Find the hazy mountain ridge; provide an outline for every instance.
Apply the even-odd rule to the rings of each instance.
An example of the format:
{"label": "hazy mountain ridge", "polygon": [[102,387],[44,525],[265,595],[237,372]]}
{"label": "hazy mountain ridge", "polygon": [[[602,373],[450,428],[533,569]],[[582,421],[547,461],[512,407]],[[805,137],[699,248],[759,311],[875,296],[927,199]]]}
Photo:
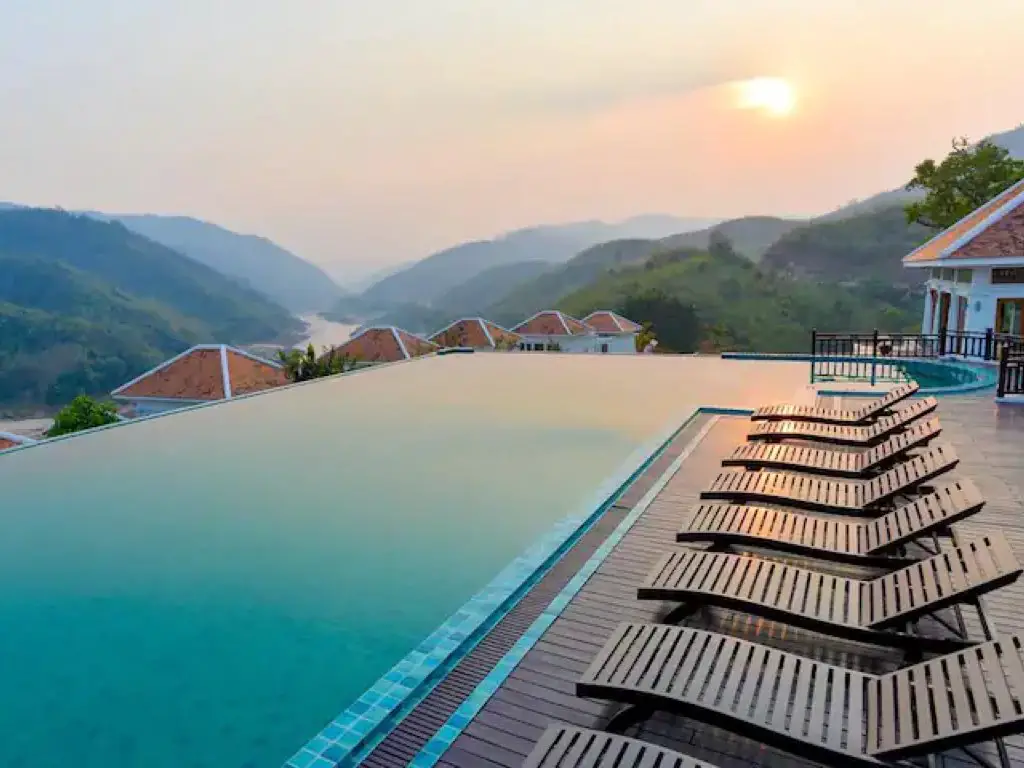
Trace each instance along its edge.
{"label": "hazy mountain ridge", "polygon": [[30,405],[62,403],[80,392],[103,393],[161,360],[197,342],[247,343],[274,340],[298,340],[303,327],[295,317],[260,293],[192,259],[133,232],[118,222],[109,223],[61,211],[7,206],[0,214],[0,403]]}
{"label": "hazy mountain ridge", "polygon": [[166,216],[150,214],[108,214],[89,211],[87,215],[105,220],[119,221],[131,230],[188,256],[222,273],[245,283],[295,314],[318,312],[330,308],[346,292],[331,279],[326,272],[262,236],[237,233],[215,224],[184,216]]}

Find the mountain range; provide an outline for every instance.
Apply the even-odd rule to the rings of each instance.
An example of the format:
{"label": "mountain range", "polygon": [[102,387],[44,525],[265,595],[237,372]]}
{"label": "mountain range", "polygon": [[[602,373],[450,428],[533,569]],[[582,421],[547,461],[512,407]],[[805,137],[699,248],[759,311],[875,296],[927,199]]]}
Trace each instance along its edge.
{"label": "mountain range", "polygon": [[[240,344],[297,341],[304,327],[294,314],[319,312],[335,320],[392,323],[424,334],[464,315],[483,315],[509,326],[549,306],[580,314],[599,308],[643,307],[666,318],[683,306],[692,306],[700,323],[701,343],[713,348],[780,349],[796,345],[809,323],[824,327],[876,327],[900,331],[917,323],[920,287],[909,282],[899,259],[927,236],[927,231],[907,224],[901,207],[911,195],[897,188],[812,220],[752,216],[722,221],[651,214],[616,223],[589,221],[533,227],[454,246],[407,265],[390,268],[362,293],[345,292],[322,270],[268,240],[186,217],[47,210],[0,203],[0,406],[33,407],[63,403],[79,392],[101,394],[194,342],[211,341]],[[1024,156],[1024,127],[990,137],[1018,156]]]}

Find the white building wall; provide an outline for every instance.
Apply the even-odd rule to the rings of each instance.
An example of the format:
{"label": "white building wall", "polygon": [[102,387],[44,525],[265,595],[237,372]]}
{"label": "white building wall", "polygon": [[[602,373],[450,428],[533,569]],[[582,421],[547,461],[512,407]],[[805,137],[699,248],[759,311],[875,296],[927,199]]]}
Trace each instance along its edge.
{"label": "white building wall", "polygon": [[197,403],[192,401],[168,400],[128,400],[124,401],[132,407],[137,417],[148,416],[172,411],[191,406]]}
{"label": "white building wall", "polygon": [[570,353],[611,354],[636,354],[635,334],[619,334],[606,336],[590,335],[568,336],[522,336],[522,343],[528,345],[526,350],[531,351],[538,344],[543,344],[547,348],[553,345],[558,345],[559,351]]}
{"label": "white building wall", "polygon": [[[1024,284],[991,284],[991,268],[987,267],[982,268],[976,267],[971,270],[970,280],[962,279],[941,279],[933,277],[926,281],[926,290],[937,290],[936,302],[940,301],[938,293],[947,292],[951,294],[948,330],[963,330],[973,333],[983,333],[996,327],[996,315],[998,299],[1024,299]],[[936,308],[934,325],[928,324],[931,316],[930,296],[926,293],[922,323],[923,333],[937,333],[939,326],[938,305]],[[967,310],[965,318],[964,329],[957,329],[957,301],[960,296],[967,298]],[[953,269],[946,269],[942,273],[952,276]]]}

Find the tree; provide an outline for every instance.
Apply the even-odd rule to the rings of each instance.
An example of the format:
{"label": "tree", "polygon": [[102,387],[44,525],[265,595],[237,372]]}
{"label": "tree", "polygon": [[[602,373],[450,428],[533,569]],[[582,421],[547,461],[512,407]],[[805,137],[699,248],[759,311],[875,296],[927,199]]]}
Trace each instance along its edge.
{"label": "tree", "polygon": [[278,356],[288,378],[295,383],[333,375],[345,372],[355,367],[356,359],[350,356],[336,353],[333,349],[324,348],[322,354],[318,356],[314,347],[311,342],[305,350],[293,349],[287,352],[279,351]]}
{"label": "tree", "polygon": [[116,404],[112,402],[99,402],[86,395],[79,395],[58,412],[51,427],[46,433],[46,437],[55,437],[113,423],[119,421]]}
{"label": "tree", "polygon": [[682,353],[692,352],[696,349],[701,333],[700,322],[692,305],[685,304],[677,298],[657,289],[652,289],[644,292],[629,295],[620,304],[616,311],[622,315],[642,323],[647,331],[657,336],[661,350]]}
{"label": "tree", "polygon": [[1007,150],[985,140],[971,147],[966,138],[953,139],[951,152],[939,165],[929,158],[916,166],[914,178],[905,187],[910,190],[921,189],[927,191],[924,199],[906,206],[905,210],[908,223],[917,223],[933,229],[946,229],[1024,177],[1024,161],[1012,158]]}

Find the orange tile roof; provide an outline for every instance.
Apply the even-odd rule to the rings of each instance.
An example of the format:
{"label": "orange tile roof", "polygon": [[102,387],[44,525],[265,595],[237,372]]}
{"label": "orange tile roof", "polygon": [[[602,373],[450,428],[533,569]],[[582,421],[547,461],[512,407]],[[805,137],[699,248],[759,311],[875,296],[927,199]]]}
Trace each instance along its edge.
{"label": "orange tile roof", "polygon": [[344,343],[333,348],[331,352],[351,357],[357,361],[378,363],[404,360],[437,351],[438,346],[432,342],[398,328],[388,326],[367,328]]}
{"label": "orange tile roof", "polygon": [[606,310],[601,310],[592,313],[583,319],[584,323],[600,333],[635,333],[642,330],[642,326],[616,313]]}
{"label": "orange tile roof", "polygon": [[511,330],[518,334],[532,336],[560,336],[583,335],[593,331],[580,321],[557,310],[549,310],[540,312],[522,322]]}
{"label": "orange tile roof", "polygon": [[[1024,255],[1019,249],[1015,252],[1007,253],[1001,249],[1007,242],[1006,234],[1017,231],[1017,241],[1024,240],[1024,235],[1019,231],[1024,224],[1017,216],[1008,218],[1024,201],[1024,180],[1015,184],[931,239],[904,258],[902,263],[910,265],[925,264],[949,258],[994,258]],[[1000,227],[995,231],[1004,237],[990,237],[982,240],[983,245],[968,249],[967,246],[994,227]],[[1011,235],[1008,242],[1012,243],[1014,239]]]}
{"label": "orange tile roof", "polygon": [[8,432],[0,432],[0,451],[2,451],[22,445],[33,444],[36,440]]}
{"label": "orange tile roof", "polygon": [[138,398],[168,399],[191,401],[213,401],[269,389],[289,383],[284,371],[279,365],[256,357],[238,349],[224,345],[199,345],[189,349],[113,391],[112,397],[127,400]]}
{"label": "orange tile roof", "polygon": [[519,342],[520,336],[482,318],[464,318],[456,321],[431,336],[430,341],[442,347],[450,347],[494,348],[498,344],[503,343],[513,345]]}

